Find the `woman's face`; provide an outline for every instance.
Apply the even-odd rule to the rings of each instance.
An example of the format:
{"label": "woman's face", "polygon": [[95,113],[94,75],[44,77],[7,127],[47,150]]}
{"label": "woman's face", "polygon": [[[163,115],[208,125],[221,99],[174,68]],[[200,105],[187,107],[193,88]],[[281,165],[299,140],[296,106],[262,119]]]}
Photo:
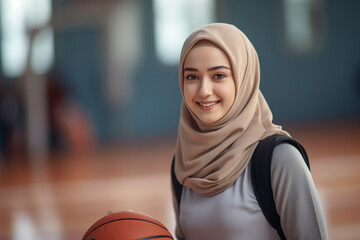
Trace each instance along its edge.
{"label": "woman's face", "polygon": [[217,121],[224,117],[231,107],[234,101],[236,92],[235,88],[235,84],[232,73],[230,62],[226,54],[220,49],[214,45],[200,45],[194,47],[188,54],[184,61],[183,83],[184,99],[189,109],[204,123],[212,123]]}

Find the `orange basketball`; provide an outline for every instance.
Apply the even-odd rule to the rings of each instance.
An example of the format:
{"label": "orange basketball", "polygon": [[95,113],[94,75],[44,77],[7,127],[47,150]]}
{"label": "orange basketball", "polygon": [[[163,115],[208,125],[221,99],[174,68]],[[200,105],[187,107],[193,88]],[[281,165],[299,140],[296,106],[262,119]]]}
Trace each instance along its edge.
{"label": "orange basketball", "polygon": [[139,212],[131,211],[124,211],[122,212],[112,213],[100,219],[91,226],[83,236],[82,240],[134,240],[157,239],[161,240],[170,239],[174,239],[171,234],[163,224],[157,220],[149,216]]}

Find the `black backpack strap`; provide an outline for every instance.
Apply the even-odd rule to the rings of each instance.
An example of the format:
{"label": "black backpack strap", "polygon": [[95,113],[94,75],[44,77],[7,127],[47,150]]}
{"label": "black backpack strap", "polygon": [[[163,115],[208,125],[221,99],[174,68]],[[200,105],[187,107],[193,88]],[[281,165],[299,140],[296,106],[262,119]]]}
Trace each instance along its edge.
{"label": "black backpack strap", "polygon": [[171,178],[172,184],[174,191],[174,192],[177,202],[178,207],[180,208],[180,204],[182,191],[183,187],[179,182],[176,177],[174,168],[175,162],[175,156],[174,156],[172,161],[171,172]]}
{"label": "black backpack strap", "polygon": [[282,143],[288,143],[292,145],[297,148],[303,157],[309,169],[310,167],[308,157],[304,148],[301,144],[294,139],[290,137],[282,135],[274,135],[268,137],[261,141],[260,141],[255,150],[251,159],[251,177],[252,183],[256,198],[263,213],[265,217],[272,227],[276,229],[281,239],[286,239],[281,227],[280,220],[280,216],[278,215],[273,197],[273,193],[271,185],[271,163],[273,151],[276,146]]}

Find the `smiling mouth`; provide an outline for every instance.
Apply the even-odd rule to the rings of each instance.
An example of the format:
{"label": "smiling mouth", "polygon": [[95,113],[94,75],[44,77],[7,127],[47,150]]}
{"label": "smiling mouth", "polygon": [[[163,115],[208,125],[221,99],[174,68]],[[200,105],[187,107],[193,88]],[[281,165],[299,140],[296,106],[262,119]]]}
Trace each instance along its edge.
{"label": "smiling mouth", "polygon": [[201,109],[206,109],[204,110],[212,109],[215,105],[219,103],[221,101],[214,101],[210,102],[195,102],[198,104]]}

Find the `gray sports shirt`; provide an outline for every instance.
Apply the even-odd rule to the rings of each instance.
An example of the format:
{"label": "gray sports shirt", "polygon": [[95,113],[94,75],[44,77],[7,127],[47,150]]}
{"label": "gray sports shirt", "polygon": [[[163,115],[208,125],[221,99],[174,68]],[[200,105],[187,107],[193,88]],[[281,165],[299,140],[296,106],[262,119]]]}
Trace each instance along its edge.
{"label": "gray sports shirt", "polygon": [[[174,205],[176,218],[177,222],[176,235],[178,239],[197,240],[242,240],[240,239],[249,240],[279,239],[276,230],[272,228],[265,218],[259,206],[253,191],[249,167],[247,167],[234,184],[223,192],[211,197],[205,197],[184,186],[182,191],[180,213],[175,203]],[[309,240],[314,239],[318,240],[323,239],[328,239],[325,220],[311,175],[299,151],[292,145],[285,143],[277,146],[274,150],[272,158],[271,174],[272,178],[272,187],[277,210],[280,216],[283,231],[287,239],[303,239]]]}

